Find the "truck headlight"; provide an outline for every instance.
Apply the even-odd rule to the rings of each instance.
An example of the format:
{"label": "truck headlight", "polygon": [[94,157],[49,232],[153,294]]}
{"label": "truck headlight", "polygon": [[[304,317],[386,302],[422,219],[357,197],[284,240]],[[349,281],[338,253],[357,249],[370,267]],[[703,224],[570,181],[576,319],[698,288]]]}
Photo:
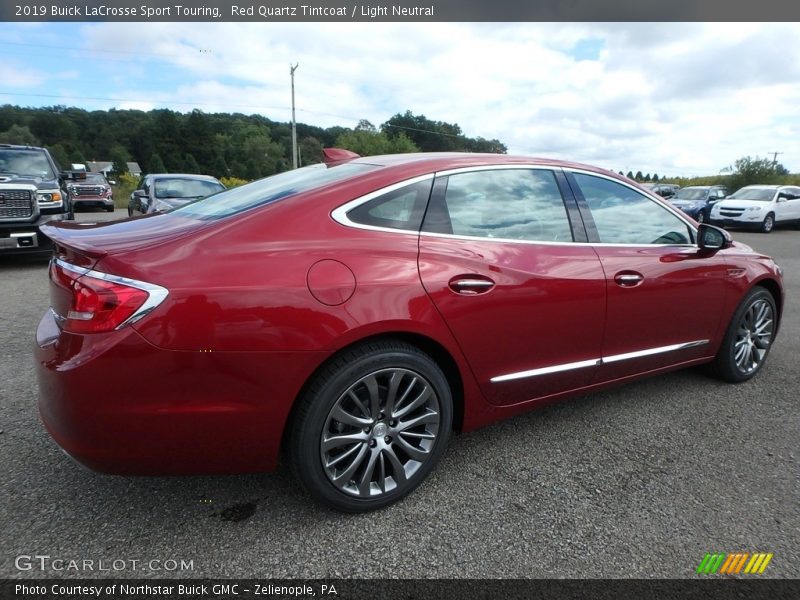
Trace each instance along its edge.
{"label": "truck headlight", "polygon": [[42,190],[37,192],[37,200],[40,205],[44,204],[51,205],[60,205],[62,201],[62,195],[60,190]]}

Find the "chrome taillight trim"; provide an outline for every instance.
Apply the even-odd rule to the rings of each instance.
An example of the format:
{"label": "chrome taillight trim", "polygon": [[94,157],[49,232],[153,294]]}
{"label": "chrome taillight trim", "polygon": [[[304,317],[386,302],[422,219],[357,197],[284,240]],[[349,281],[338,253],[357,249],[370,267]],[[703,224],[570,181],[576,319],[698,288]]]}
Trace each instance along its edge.
{"label": "chrome taillight trim", "polygon": [[77,266],[58,258],[52,258],[53,262],[64,269],[80,275],[108,281],[135,288],[146,292],[149,296],[138,310],[114,329],[119,330],[139,320],[156,308],[167,298],[169,292],[166,288],[150,283]]}
{"label": "chrome taillight trim", "polygon": [[643,350],[574,362],[555,365],[497,376],[490,379],[491,383],[499,383],[519,379],[539,376],[595,366],[600,366],[604,364],[645,357],[653,355],[698,347],[708,344],[710,340],[704,339],[676,344],[651,348]]}

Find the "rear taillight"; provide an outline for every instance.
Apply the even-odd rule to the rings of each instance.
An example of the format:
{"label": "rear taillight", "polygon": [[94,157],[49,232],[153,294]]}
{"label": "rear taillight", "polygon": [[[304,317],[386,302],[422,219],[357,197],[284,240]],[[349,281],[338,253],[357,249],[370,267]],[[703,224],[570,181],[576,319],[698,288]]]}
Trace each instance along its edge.
{"label": "rear taillight", "polygon": [[166,297],[168,293],[165,288],[144,282],[138,281],[80,267],[59,259],[54,259],[50,265],[51,293],[51,302],[53,310],[62,328],[66,331],[74,333],[97,333],[115,330],[134,322],[142,317],[161,303]]}

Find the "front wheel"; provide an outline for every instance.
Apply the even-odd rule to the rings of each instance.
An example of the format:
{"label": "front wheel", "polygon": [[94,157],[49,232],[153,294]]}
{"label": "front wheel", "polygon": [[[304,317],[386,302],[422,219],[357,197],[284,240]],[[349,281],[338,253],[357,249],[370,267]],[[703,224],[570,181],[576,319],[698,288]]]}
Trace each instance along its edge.
{"label": "front wheel", "polygon": [[289,441],[289,460],[294,474],[315,498],[336,509],[348,512],[363,512],[376,509],[398,501],[419,485],[434,467],[445,451],[452,423],[452,397],[446,377],[430,357],[415,347],[399,342],[378,342],[359,347],[340,356],[317,375],[299,401],[293,420]]}
{"label": "front wheel", "polygon": [[769,233],[773,230],[774,226],[774,215],[770,212],[765,218],[761,226],[760,231],[763,233]]}
{"label": "front wheel", "polygon": [[724,380],[734,383],[743,382],[750,379],[762,368],[773,342],[777,323],[777,313],[775,301],[769,291],[761,287],[756,287],[749,291],[738,307],[729,325],[718,353],[712,366],[716,374]]}

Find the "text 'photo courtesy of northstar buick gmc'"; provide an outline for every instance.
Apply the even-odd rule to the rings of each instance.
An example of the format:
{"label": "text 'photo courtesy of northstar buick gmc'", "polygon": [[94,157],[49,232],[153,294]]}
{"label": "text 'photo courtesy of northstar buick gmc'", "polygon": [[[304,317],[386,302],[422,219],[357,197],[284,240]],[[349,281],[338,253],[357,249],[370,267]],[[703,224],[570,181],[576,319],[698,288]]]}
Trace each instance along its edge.
{"label": "text 'photo courtesy of northstar buick gmc'", "polygon": [[441,458],[452,432],[465,432],[557,399],[671,370],[703,364],[717,377],[732,383],[745,382],[761,370],[777,335],[784,301],[782,271],[770,258],[734,241],[725,230],[697,222],[656,195],[611,172],[577,163],[501,155],[431,153],[364,157],[329,148],[329,162],[282,173],[166,211],[107,224],[52,223],[42,228],[56,246],[49,270],[51,303],[37,328],[35,350],[41,417],[52,437],[73,458],[94,470],[122,474],[234,473],[274,470],[281,455],[312,497],[336,509],[353,512],[372,510],[395,502],[419,486]]}

